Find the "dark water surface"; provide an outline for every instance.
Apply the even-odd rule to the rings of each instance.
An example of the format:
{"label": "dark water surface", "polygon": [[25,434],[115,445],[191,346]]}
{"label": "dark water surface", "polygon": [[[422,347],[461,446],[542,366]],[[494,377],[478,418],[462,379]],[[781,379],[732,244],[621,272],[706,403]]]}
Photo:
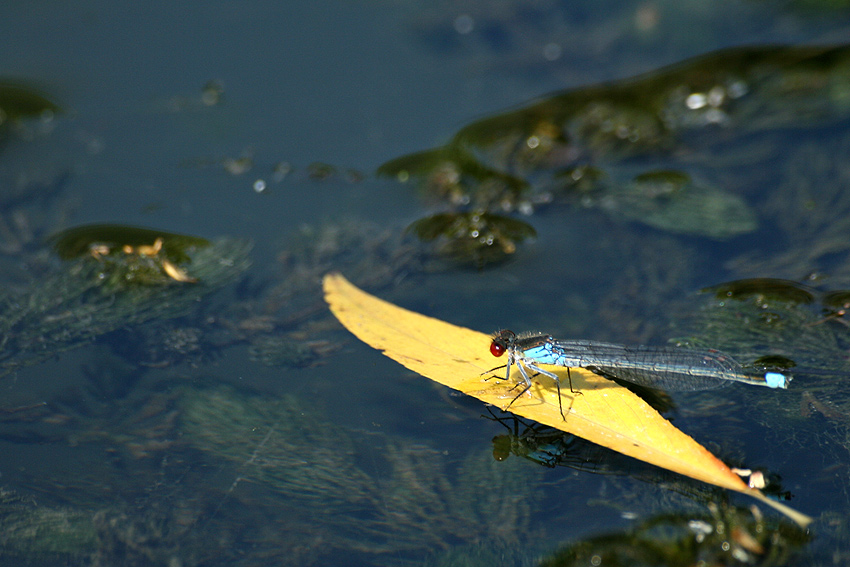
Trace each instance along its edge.
{"label": "dark water surface", "polygon": [[[0,315],[0,564],[9,565],[520,565],[845,564],[850,556],[850,353],[850,79],[850,10],[837,2],[600,2],[578,7],[561,2],[326,2],[6,2],[0,15],[0,271],[3,293]],[[365,289],[402,306],[475,329],[540,330],[559,337],[720,348],[749,365],[796,366],[790,389],[778,392],[742,386],[654,399],[678,425],[729,465],[765,471],[771,492],[816,519],[809,533],[743,497],[725,493],[514,418],[417,376],[354,339],[329,316],[320,297],[321,276],[337,269]]]}

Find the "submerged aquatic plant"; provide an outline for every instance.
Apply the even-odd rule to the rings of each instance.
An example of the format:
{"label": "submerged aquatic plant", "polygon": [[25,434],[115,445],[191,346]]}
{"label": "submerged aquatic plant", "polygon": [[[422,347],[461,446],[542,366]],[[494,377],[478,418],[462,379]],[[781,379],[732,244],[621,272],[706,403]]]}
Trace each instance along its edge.
{"label": "submerged aquatic plant", "polygon": [[726,263],[728,267],[738,278],[772,277],[793,280],[810,279],[815,282],[821,280],[833,287],[850,287],[850,193],[846,190],[850,182],[850,137],[845,130],[840,130],[813,138],[796,140],[795,153],[782,163],[778,172],[776,189],[764,199],[761,209],[770,226],[771,248],[769,254],[762,248],[745,252]]}
{"label": "submerged aquatic plant", "polygon": [[67,507],[55,507],[40,505],[34,500],[26,498],[4,489],[0,489],[0,553],[0,557],[28,562],[64,560],[69,561],[92,558],[96,544],[97,534],[93,521],[92,513]]}
{"label": "submerged aquatic plant", "polygon": [[694,339],[681,341],[691,343],[695,346],[708,345],[729,352],[745,363],[772,365],[791,372],[812,373],[811,380],[820,380],[824,377],[845,375],[850,369],[850,358],[846,354],[850,341],[850,327],[839,317],[829,316],[835,313],[834,301],[842,295],[837,292],[825,293],[795,282],[768,278],[757,278],[719,284],[703,290],[703,299],[690,317],[682,321],[682,327],[695,329]]}
{"label": "submerged aquatic plant", "polygon": [[304,530],[305,524],[323,532],[325,550],[353,550],[370,554],[417,552],[447,548],[454,543],[488,540],[519,544],[527,537],[535,495],[530,476],[540,474],[517,465],[505,466],[482,454],[472,454],[453,470],[439,451],[402,439],[383,439],[381,454],[365,469],[360,449],[351,434],[322,420],[292,396],[275,399],[243,394],[224,387],[192,392],[185,396],[182,417],[182,439],[216,459],[223,459],[237,465],[237,478],[228,494],[235,499],[239,480],[258,484],[283,498]]}
{"label": "submerged aquatic plant", "polygon": [[[761,369],[775,369],[793,378],[784,396],[756,396],[742,392],[736,396],[748,395],[746,403],[752,419],[769,422],[776,437],[789,446],[806,447],[817,444],[817,452],[831,468],[841,464],[841,470],[847,470],[850,426],[850,394],[845,384],[850,373],[850,326],[845,318],[850,294],[846,290],[826,292],[791,281],[766,278],[756,278],[725,283],[706,289],[702,295],[691,302],[692,314],[679,322],[683,338],[678,342],[692,346],[711,346],[729,353],[742,363]],[[841,481],[836,489],[848,497],[846,482]],[[823,427],[822,418],[832,426]]]}
{"label": "submerged aquatic plant", "polygon": [[319,362],[323,356],[340,347],[316,335],[332,326],[320,290],[320,279],[330,270],[342,270],[363,285],[375,288],[398,287],[424,272],[423,254],[414,240],[392,229],[349,219],[304,226],[287,236],[277,256],[278,273],[247,299],[230,304],[215,316],[235,340],[247,342],[253,359],[270,366],[306,366]]}

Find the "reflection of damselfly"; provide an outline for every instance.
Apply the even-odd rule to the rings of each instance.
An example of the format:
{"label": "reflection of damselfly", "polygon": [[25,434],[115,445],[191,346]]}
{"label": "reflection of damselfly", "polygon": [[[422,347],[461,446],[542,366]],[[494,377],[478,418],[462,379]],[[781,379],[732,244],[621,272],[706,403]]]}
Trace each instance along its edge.
{"label": "reflection of damselfly", "polygon": [[[507,431],[492,438],[494,459],[501,462],[514,455],[548,468],[567,467],[579,471],[608,475],[627,475],[642,481],[660,485],[694,498],[701,496],[709,501],[716,501],[716,495],[709,490],[684,481],[677,474],[647,465],[617,452],[582,439],[555,428],[528,421],[513,415],[497,416],[490,408],[486,408],[489,414],[482,417],[501,424]],[[758,471],[762,476],[767,478],[767,486],[762,490],[778,500],[788,500],[793,496],[781,485],[781,477],[769,471]]]}
{"label": "reflection of damselfly", "polygon": [[569,456],[577,438],[560,430],[550,427],[535,423],[528,423],[510,414],[505,417],[498,417],[488,408],[491,420],[499,423],[507,429],[507,434],[497,435],[492,439],[494,460],[504,461],[512,454],[532,461],[547,467],[552,468],[559,464]]}
{"label": "reflection of damselfly", "polygon": [[521,374],[523,388],[508,407],[532,387],[531,378],[539,374],[554,379],[558,390],[559,404],[563,418],[560,391],[560,378],[555,374],[543,369],[538,365],[550,365],[566,367],[571,391],[573,391],[569,368],[584,368],[607,378],[612,378],[651,388],[685,391],[701,390],[721,387],[734,381],[774,388],[786,388],[790,378],[778,372],[749,371],[728,355],[715,350],[699,350],[671,347],[630,346],[584,340],[559,341],[546,334],[517,335],[509,330],[502,330],[495,335],[489,350],[496,358],[508,353],[505,380],[509,380],[511,367],[515,365]]}
{"label": "reflection of damselfly", "polygon": [[489,416],[482,416],[504,426],[507,432],[496,436],[492,439],[494,460],[505,461],[511,454],[549,468],[564,466],[578,470],[602,474],[627,474],[632,471],[635,461],[614,451],[576,437],[561,430],[533,422],[528,422],[510,414],[501,417],[494,414],[491,408],[487,408]]}

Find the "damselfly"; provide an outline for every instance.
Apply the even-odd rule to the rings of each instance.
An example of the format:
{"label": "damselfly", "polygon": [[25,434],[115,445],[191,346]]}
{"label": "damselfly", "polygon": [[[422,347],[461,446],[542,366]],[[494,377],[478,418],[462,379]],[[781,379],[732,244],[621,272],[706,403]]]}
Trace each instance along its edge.
{"label": "damselfly", "polygon": [[614,378],[647,387],[668,390],[701,390],[721,387],[734,381],[774,388],[786,388],[790,378],[778,372],[749,371],[730,356],[715,350],[700,350],[672,347],[630,346],[585,340],[559,341],[546,334],[517,335],[509,330],[502,330],[495,335],[489,350],[496,358],[508,353],[505,379],[510,380],[510,367],[516,365],[522,377],[524,388],[512,402],[531,388],[533,376],[539,374],[552,378],[557,384],[560,405],[560,380],[556,374],[543,369],[538,365],[551,365],[567,367],[571,392],[572,386],[569,368],[584,368],[607,378]]}

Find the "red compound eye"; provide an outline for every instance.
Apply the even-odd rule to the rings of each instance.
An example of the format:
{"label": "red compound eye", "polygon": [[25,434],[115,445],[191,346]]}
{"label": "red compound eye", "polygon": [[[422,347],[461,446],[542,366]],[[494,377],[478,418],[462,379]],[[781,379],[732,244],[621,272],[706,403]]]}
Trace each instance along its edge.
{"label": "red compound eye", "polygon": [[507,348],[504,342],[503,342],[498,339],[494,339],[490,346],[490,350],[491,354],[495,357],[500,357],[506,352]]}

